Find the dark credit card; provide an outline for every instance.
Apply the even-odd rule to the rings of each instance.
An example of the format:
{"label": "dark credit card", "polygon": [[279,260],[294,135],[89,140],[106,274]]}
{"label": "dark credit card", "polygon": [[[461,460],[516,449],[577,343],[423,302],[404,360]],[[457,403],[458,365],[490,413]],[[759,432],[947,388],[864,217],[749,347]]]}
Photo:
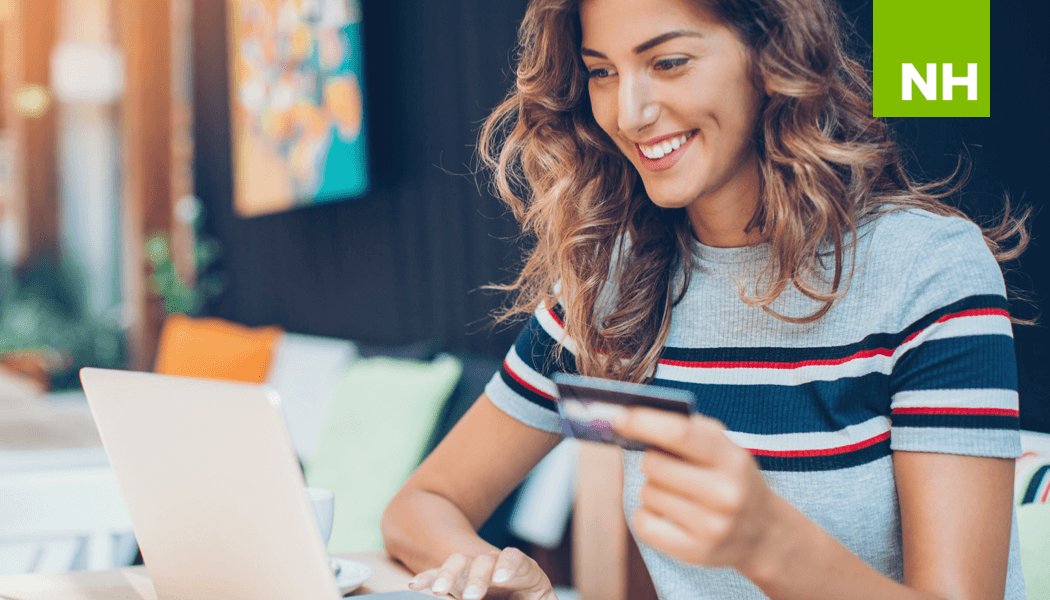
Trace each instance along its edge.
{"label": "dark credit card", "polygon": [[558,373],[553,376],[559,395],[558,406],[563,434],[579,439],[619,445],[626,450],[645,450],[649,448],[648,444],[622,437],[612,431],[611,423],[615,416],[623,412],[625,407],[642,406],[675,412],[687,416],[695,411],[695,398],[691,392],[679,389]]}

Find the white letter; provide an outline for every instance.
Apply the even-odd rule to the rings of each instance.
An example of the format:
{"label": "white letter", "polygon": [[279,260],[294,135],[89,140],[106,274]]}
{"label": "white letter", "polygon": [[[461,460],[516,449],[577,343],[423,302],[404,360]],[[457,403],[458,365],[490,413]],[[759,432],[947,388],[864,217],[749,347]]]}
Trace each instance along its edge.
{"label": "white letter", "polygon": [[936,100],[937,72],[935,63],[928,63],[926,66],[926,76],[925,81],[921,76],[912,63],[902,63],[902,99],[908,101],[912,100],[912,83],[918,86],[920,91],[927,100]]}
{"label": "white letter", "polygon": [[952,72],[953,68],[951,63],[945,63],[943,66],[943,92],[942,96],[944,100],[952,100],[952,91],[954,86],[963,85],[967,86],[967,100],[977,100],[977,63],[967,63],[967,77],[953,77]]}

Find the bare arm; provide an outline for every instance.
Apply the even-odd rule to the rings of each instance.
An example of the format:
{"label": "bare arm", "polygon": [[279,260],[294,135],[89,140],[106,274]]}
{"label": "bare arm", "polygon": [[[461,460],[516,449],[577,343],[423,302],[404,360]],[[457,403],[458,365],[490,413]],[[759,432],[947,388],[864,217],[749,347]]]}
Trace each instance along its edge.
{"label": "bare arm", "polygon": [[967,600],[973,598],[1002,598],[1005,587],[1012,517],[1012,495],[1015,462],[1011,459],[989,458],[913,452],[896,452],[894,458],[902,521],[906,585],[952,600]]}
{"label": "bare arm", "polygon": [[474,556],[496,549],[475,534],[498,506],[544,456],[561,441],[562,436],[541,431],[528,426],[505,414],[484,393],[428,458],[421,464],[387,506],[381,524],[385,547],[388,553],[416,572],[439,567],[451,554],[458,553]]}

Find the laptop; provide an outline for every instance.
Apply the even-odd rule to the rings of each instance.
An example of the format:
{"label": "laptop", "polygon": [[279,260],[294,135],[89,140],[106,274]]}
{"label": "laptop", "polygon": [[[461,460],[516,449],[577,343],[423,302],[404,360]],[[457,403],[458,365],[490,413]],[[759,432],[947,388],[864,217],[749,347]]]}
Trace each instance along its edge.
{"label": "laptop", "polygon": [[[82,384],[102,440],[127,506],[142,554],[159,599],[285,600],[290,599],[337,600],[341,597],[304,490],[304,478],[283,421],[276,392],[262,385],[90,368],[80,370]],[[361,596],[394,600],[429,596],[409,591]]]}

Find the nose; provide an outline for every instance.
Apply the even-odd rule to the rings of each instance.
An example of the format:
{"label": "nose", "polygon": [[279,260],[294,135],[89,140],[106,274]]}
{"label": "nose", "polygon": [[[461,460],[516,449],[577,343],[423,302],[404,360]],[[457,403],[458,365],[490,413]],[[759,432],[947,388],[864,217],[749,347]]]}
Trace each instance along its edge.
{"label": "nose", "polygon": [[630,137],[634,137],[656,122],[660,115],[660,106],[656,99],[651,82],[644,76],[622,76],[618,93],[618,126],[620,130]]}

